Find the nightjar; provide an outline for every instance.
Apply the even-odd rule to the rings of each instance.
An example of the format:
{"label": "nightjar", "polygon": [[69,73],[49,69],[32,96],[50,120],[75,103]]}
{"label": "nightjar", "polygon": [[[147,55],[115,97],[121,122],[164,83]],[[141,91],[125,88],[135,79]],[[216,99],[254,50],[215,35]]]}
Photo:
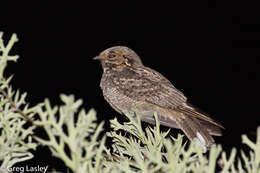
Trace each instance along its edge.
{"label": "nightjar", "polygon": [[208,147],[214,143],[214,140],[212,136],[221,136],[222,134],[220,129],[224,127],[203,113],[199,111],[187,102],[187,99],[184,94],[174,87],[171,82],[158,72],[148,67],[144,66],[139,56],[132,50],[123,46],[116,46],[105,50],[93,59],[100,60],[103,69],[103,73],[100,85],[105,99],[111,106],[114,109],[122,115],[125,110],[135,116],[134,108],[138,110],[141,120],[153,124],[155,123],[154,116],[154,112],[157,112],[160,124],[166,126],[173,128],[178,128],[182,130],[190,140],[197,138],[204,146]]}

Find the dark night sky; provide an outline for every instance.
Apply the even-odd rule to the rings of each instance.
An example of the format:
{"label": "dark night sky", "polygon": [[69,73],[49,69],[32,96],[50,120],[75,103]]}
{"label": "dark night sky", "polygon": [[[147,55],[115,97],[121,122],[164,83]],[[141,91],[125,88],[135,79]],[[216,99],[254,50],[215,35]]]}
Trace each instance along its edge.
{"label": "dark night sky", "polygon": [[[58,3],[47,3],[27,4],[23,2],[5,8],[1,15],[0,30],[5,32],[5,38],[9,39],[12,33],[17,33],[19,40],[12,53],[21,55],[17,64],[11,63],[6,73],[15,75],[12,83],[14,87],[28,93],[27,101],[35,104],[42,101],[46,97],[50,98],[53,104],[60,104],[59,93],[75,94],[76,98],[84,98],[84,106],[87,110],[92,107],[98,112],[98,118],[107,122],[115,116],[119,115],[104,101],[99,86],[102,70],[100,64],[91,59],[101,51],[111,46],[122,45],[130,47],[140,55],[144,64],[160,72],[188,97],[190,102],[205,111],[225,126],[224,136],[216,138],[217,142],[223,144],[224,148],[228,150],[233,146],[240,147],[241,134],[248,133],[253,140],[257,126],[260,125],[259,102],[259,91],[260,23],[259,3],[255,1],[219,1],[177,1],[172,3],[143,1],[96,2],[96,4],[79,3],[75,1]],[[41,164],[52,162],[57,161],[41,160]]]}

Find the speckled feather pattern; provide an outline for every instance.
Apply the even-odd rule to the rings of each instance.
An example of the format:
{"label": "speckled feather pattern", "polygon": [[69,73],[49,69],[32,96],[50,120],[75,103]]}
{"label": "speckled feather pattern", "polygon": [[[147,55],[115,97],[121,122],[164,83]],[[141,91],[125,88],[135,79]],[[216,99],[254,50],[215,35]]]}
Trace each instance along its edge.
{"label": "speckled feather pattern", "polygon": [[[180,105],[186,101],[186,97],[179,91],[175,88],[173,86],[168,80],[158,73],[155,73],[152,69],[148,68],[137,68],[133,69],[126,67],[120,71],[118,70],[114,70],[110,72],[107,72],[107,77],[102,78],[101,86],[104,91],[107,88],[116,88],[117,92],[135,101],[144,101],[166,108],[173,109]],[[112,97],[113,93],[109,93],[105,92],[106,97]],[[119,104],[121,103],[116,103]]]}
{"label": "speckled feather pattern", "polygon": [[102,77],[100,85],[105,99],[117,112],[121,113],[125,111],[128,111],[134,115],[133,108],[137,108],[143,121],[154,124],[153,114],[156,110],[161,124],[169,127],[182,129],[185,134],[191,139],[199,137],[198,139],[208,147],[215,142],[211,135],[215,135],[220,136],[222,126],[207,116],[199,112],[187,103],[187,99],[184,94],[174,87],[170,81],[158,72],[150,68],[143,65],[141,60],[137,54],[129,48],[121,46],[117,46],[108,49],[100,53],[100,55],[95,58],[100,60],[104,71]]}

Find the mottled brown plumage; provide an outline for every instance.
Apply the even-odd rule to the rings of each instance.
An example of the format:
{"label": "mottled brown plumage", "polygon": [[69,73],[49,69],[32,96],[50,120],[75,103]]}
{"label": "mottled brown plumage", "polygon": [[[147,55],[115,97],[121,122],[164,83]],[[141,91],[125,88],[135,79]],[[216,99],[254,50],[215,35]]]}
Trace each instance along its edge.
{"label": "mottled brown plumage", "polygon": [[161,124],[169,127],[182,129],[189,139],[198,138],[200,142],[204,144],[208,147],[215,142],[211,135],[221,136],[220,128],[224,128],[212,119],[196,110],[195,108],[187,103],[187,98],[177,89],[163,75],[152,69],[143,65],[141,60],[137,54],[132,50],[126,47],[121,46],[117,46],[108,49],[100,53],[100,55],[94,58],[101,61],[103,70],[103,74],[100,85],[102,89],[105,100],[118,112],[122,114],[125,110],[136,116],[133,110],[134,108],[138,110],[142,120],[154,124],[155,122],[153,115],[156,110]]}

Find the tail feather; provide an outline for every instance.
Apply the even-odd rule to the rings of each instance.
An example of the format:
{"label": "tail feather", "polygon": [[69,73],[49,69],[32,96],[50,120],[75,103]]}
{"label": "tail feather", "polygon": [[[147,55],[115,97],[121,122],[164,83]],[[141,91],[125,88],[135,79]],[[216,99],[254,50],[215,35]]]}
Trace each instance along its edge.
{"label": "tail feather", "polygon": [[[217,135],[221,134],[219,127],[209,125],[205,122],[195,118],[178,112],[170,111],[171,112],[167,112],[166,111],[164,115],[158,114],[159,121],[160,119],[160,124],[168,127],[181,129],[190,140],[193,140],[194,138],[198,138],[200,142],[204,145],[208,147],[214,143],[214,138],[210,135]],[[154,117],[152,116],[142,116],[142,120],[152,124],[156,123],[155,122]]]}
{"label": "tail feather", "polygon": [[[212,136],[221,136],[221,125],[205,115],[201,113],[189,106],[180,108],[173,110],[163,109],[159,107],[156,107],[156,111],[158,112],[158,118],[160,122],[160,124],[168,127],[181,129],[190,140],[197,138],[200,142],[202,144],[206,147],[207,147],[211,146],[214,142],[214,140]],[[142,120],[152,124],[156,123],[155,122],[153,115],[152,117],[153,112],[154,111],[144,111],[140,114],[142,114]]]}
{"label": "tail feather", "polygon": [[214,142],[214,140],[212,136],[210,134],[207,129],[202,126],[198,120],[192,117],[189,117],[185,116],[185,117],[178,120],[177,119],[180,129],[184,130],[183,131],[191,141],[192,140],[195,138],[197,138],[200,142],[201,144],[206,146],[207,147],[211,146]]}
{"label": "tail feather", "polygon": [[222,133],[219,127],[215,125],[203,120],[199,120],[200,123],[203,128],[206,128],[210,135],[215,136],[222,136]]}
{"label": "tail feather", "polygon": [[186,103],[181,106],[177,107],[176,110],[177,111],[181,112],[189,116],[191,116],[201,120],[202,121],[208,122],[208,124],[211,124],[219,127],[224,129],[224,127],[219,123],[214,120],[204,113],[200,113],[202,112],[196,108],[195,108],[189,104],[187,103]]}

